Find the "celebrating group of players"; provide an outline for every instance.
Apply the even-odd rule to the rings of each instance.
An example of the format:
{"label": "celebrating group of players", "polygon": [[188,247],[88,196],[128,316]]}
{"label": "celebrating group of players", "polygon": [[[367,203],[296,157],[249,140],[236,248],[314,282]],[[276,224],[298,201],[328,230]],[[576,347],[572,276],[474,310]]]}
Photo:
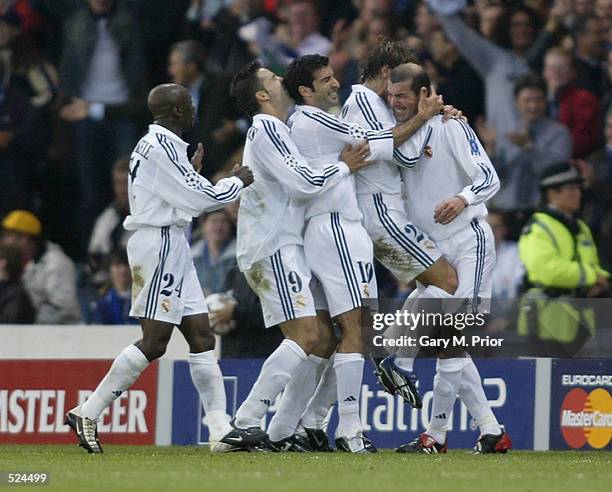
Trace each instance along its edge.
{"label": "celebrating group of players", "polygon": [[[402,282],[417,281],[417,286],[404,305],[404,310],[419,310],[431,299],[451,302],[452,309],[487,312],[495,254],[492,232],[486,222],[486,202],[500,188],[497,175],[472,129],[454,108],[445,106],[411,52],[401,43],[381,41],[364,62],[361,85],[356,85],[338,117],[328,111],[337,106],[339,85],[326,57],[308,54],[291,62],[283,79],[254,61],[237,73],[230,89],[240,108],[254,120],[245,140],[244,165],[213,186],[199,174],[201,151],[189,163],[181,133],[193,122],[193,109],[188,91],[172,83],[154,88],[148,98],[154,122],[131,155],[129,183],[130,213],[124,227],[134,231],[127,248],[134,281],[132,315],[140,318],[144,338],[124,349],[88,401],[67,413],[67,421],[87,451],[102,452],[95,423],[104,409],[132,384],[151,361],[163,355],[174,326],[178,326],[188,342],[190,372],[205,409],[212,451],[331,451],[325,427],[330,409],[337,403],[339,419],[334,438],[338,450],[355,453],[377,452],[374,444],[364,435],[359,409],[366,346],[361,332],[376,304],[377,288],[373,264],[374,256]],[[193,217],[239,198],[237,263],[261,301],[265,325],[279,325],[286,338],[264,363],[256,382],[232,421],[226,412],[226,399],[203,298],[183,231]],[[429,429],[415,440],[397,448],[399,452],[443,453],[447,451],[446,428],[458,395],[481,429],[474,451],[481,453],[506,452],[512,444],[489,407],[477,368],[462,348],[439,352]],[[400,351],[376,362],[378,377],[387,391],[400,394],[410,405],[420,407],[413,353]],[[282,398],[266,432],[260,428],[261,420],[282,391]]]}

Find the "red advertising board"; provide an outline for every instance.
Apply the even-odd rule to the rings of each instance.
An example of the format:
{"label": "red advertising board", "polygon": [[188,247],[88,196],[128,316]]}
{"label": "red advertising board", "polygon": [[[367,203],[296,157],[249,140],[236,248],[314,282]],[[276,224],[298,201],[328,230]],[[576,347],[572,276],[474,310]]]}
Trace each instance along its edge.
{"label": "red advertising board", "polygon": [[[75,436],[64,423],[64,413],[83,401],[91,394],[110,367],[112,361],[98,360],[4,360],[0,362],[0,443],[75,443]],[[98,428],[102,443],[112,444],[154,444],[155,434],[158,367],[154,362],[144,372],[132,387],[123,393],[103,412]]]}

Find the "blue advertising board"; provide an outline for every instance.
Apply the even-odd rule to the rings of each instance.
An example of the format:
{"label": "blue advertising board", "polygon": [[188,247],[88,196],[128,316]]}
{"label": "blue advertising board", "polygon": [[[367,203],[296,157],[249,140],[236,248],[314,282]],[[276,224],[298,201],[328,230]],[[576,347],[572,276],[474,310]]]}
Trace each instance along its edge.
{"label": "blue advertising board", "polygon": [[582,450],[603,449],[612,449],[612,359],[602,359],[600,360],[556,360],[552,361],[550,412],[550,449],[578,449]]}
{"label": "blue advertising board", "polygon": [[[361,398],[361,415],[365,431],[377,446],[384,448],[395,447],[412,439],[425,430],[429,422],[431,406],[433,376],[435,372],[435,360],[424,359],[416,361],[415,368],[420,377],[420,388],[424,406],[422,410],[412,409],[401,400],[388,394],[381,389],[374,375],[370,362],[366,361]],[[532,449],[534,430],[535,360],[498,360],[476,360],[482,378],[487,397],[500,423],[504,424],[512,439],[515,449]],[[197,393],[191,381],[187,362],[177,361],[174,368],[172,435],[172,444],[201,444],[207,442],[208,432],[202,420],[202,412]],[[233,415],[248,394],[259,373],[263,361],[248,359],[220,360],[224,377],[228,402],[228,412]],[[478,432],[464,405],[458,399],[454,409],[448,439],[450,448],[472,448],[478,437]],[[336,426],[337,418],[335,409],[331,417],[328,431],[331,437]],[[268,423],[276,408],[275,403],[264,418],[263,426]]]}

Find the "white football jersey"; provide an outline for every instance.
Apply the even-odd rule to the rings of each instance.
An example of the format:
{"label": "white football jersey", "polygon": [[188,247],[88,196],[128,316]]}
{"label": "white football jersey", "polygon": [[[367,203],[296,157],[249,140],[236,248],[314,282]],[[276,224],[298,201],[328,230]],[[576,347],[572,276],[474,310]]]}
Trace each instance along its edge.
{"label": "white football jersey", "polygon": [[[356,145],[368,139],[371,160],[391,159],[393,154],[393,138],[390,130],[369,130],[358,124],[341,121],[332,115],[316,107],[305,105],[298,105],[290,120],[291,136],[300,152],[306,158],[313,169],[323,169],[326,164],[340,158],[340,154],[347,144]],[[311,199],[306,206],[306,219],[322,214],[332,212],[338,212],[348,220],[361,220],[362,216],[357,204],[354,177],[349,176],[333,187],[327,190],[324,195]]]}
{"label": "white football jersey", "polygon": [[[469,223],[475,218],[485,217],[488,213],[485,204],[499,189],[500,183],[495,170],[472,128],[467,123],[453,118],[444,123],[441,116],[436,116],[425,125],[431,129],[429,148],[412,167],[402,167],[401,171],[405,189],[406,209],[410,220],[427,233],[432,240],[437,241],[447,238],[469,227]],[[434,211],[439,202],[457,195],[464,197],[469,205],[450,224],[444,225],[434,222]]]}
{"label": "white football jersey", "polygon": [[[400,170],[398,166],[409,166],[415,163],[421,154],[427,142],[428,135],[426,131],[419,130],[412,136],[399,148],[393,150],[393,158],[381,158],[378,162],[359,171],[355,174],[357,195],[380,193],[391,194],[400,194],[402,190]],[[394,115],[384,100],[376,93],[363,85],[352,85],[352,92],[343,107],[340,118],[343,121],[355,123],[372,130],[389,130],[396,126]]]}
{"label": "white football jersey", "polygon": [[243,187],[242,181],[235,177],[223,179],[213,186],[210,182],[195,171],[187,156],[188,143],[182,140],[179,136],[162,126],[151,124],[147,134],[141,138],[131,155],[129,168],[128,185],[130,214],[124,221],[125,230],[134,230],[147,227],[179,226],[184,227],[191,223],[192,217],[198,216],[204,212],[218,209],[237,199]]}
{"label": "white football jersey", "polygon": [[244,153],[243,162],[253,170],[255,182],[242,192],[238,220],[237,256],[239,267],[243,270],[249,269],[256,261],[271,256],[283,246],[291,244],[303,245],[303,231],[305,220],[305,206],[306,200],[319,195],[349,176],[349,169],[337,156],[331,157],[326,165],[314,170],[299,151],[291,138],[287,125],[279,119],[267,114],[259,114],[254,117],[253,124],[248,132]]}

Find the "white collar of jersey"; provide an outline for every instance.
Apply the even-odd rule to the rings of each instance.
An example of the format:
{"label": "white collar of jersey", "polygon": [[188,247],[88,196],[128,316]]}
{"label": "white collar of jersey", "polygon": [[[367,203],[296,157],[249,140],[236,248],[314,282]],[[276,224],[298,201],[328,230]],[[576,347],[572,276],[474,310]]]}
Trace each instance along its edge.
{"label": "white collar of jersey", "polygon": [[305,111],[313,113],[321,112],[329,114],[325,110],[309,105],[297,105],[296,108],[301,111]]}
{"label": "white collar of jersey", "polygon": [[352,91],[355,92],[364,92],[370,94],[370,95],[379,98],[381,97],[374,91],[364,85],[360,84],[354,84],[356,85],[352,85]]}
{"label": "white collar of jersey", "polygon": [[172,139],[172,141],[177,143],[187,148],[189,144],[183,140],[177,135],[163,126],[155,124],[151,124],[149,127],[149,133],[157,133],[162,134]]}
{"label": "white collar of jersey", "polygon": [[266,113],[259,113],[253,116],[253,123],[254,123],[259,120],[267,120],[271,121],[276,122],[283,125],[283,126],[287,126],[286,123],[274,116]]}

